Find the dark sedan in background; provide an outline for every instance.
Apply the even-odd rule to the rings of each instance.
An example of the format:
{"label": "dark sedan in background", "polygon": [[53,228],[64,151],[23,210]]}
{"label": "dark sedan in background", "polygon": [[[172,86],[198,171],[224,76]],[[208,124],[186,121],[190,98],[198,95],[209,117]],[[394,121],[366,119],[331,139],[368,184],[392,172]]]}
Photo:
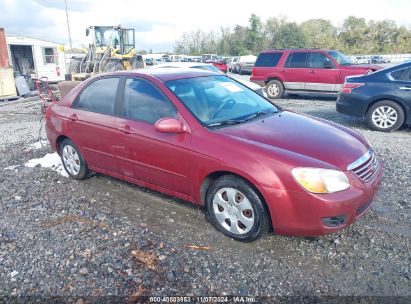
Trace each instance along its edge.
{"label": "dark sedan in background", "polygon": [[371,129],[375,130],[388,132],[396,130],[403,126],[411,126],[411,62],[407,62],[389,68],[372,73],[367,75],[347,77],[337,100],[336,108],[338,112],[352,116],[361,117],[366,119]]}

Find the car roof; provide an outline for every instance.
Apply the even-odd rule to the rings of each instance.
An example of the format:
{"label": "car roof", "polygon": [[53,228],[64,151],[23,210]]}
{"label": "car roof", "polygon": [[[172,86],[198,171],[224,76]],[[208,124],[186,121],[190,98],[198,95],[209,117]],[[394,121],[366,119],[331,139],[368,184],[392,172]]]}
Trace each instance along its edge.
{"label": "car roof", "polygon": [[207,63],[191,62],[167,62],[169,63],[164,63],[156,65],[150,68],[151,69],[161,68],[168,67],[174,67],[183,68],[181,67],[191,68],[195,66],[201,66],[212,65]]}
{"label": "car roof", "polygon": [[283,49],[273,49],[262,51],[261,52],[261,53],[265,53],[282,52],[303,52],[307,51],[322,52],[334,51],[335,50],[327,49],[309,48],[288,48],[290,49],[285,48]]}
{"label": "car roof", "polygon": [[222,76],[220,74],[206,70],[195,69],[189,68],[175,68],[171,67],[169,68],[163,67],[165,68],[157,68],[159,69],[154,68],[138,69],[127,71],[121,71],[102,74],[100,75],[111,76],[119,76],[123,75],[128,76],[145,76],[143,75],[154,77],[164,82],[170,80],[175,80],[179,79],[199,77],[210,76]]}

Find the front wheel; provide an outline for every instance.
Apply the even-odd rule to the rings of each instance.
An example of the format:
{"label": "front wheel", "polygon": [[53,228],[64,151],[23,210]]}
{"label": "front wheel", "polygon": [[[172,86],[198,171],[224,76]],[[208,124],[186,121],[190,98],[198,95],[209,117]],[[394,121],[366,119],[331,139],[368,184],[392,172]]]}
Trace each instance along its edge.
{"label": "front wheel", "polygon": [[66,171],[70,177],[77,180],[81,180],[87,178],[90,174],[90,173],[82,155],[81,154],[77,146],[73,142],[66,138],[61,144],[59,149],[61,159],[64,167]]}
{"label": "front wheel", "polygon": [[282,97],[284,93],[284,87],[280,80],[271,80],[265,87],[268,98],[273,99],[277,99]]}
{"label": "front wheel", "polygon": [[269,226],[269,222],[268,213],[264,204],[261,198],[255,190],[245,181],[238,177],[230,175],[226,175],[215,181],[207,191],[206,206],[208,219],[217,229],[226,235],[240,241],[250,242],[255,240],[264,234],[268,232]]}
{"label": "front wheel", "polygon": [[402,108],[396,103],[392,101],[388,100],[383,100],[374,104],[368,111],[366,117],[369,125],[371,129],[378,131],[389,132],[394,131],[400,128],[404,122],[404,112]]}

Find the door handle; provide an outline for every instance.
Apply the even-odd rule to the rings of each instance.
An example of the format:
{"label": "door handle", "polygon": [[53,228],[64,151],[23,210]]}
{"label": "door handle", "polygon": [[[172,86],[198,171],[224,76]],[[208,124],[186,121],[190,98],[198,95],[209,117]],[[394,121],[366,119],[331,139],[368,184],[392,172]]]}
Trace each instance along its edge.
{"label": "door handle", "polygon": [[311,70],[310,73],[315,74],[317,72],[315,70]]}
{"label": "door handle", "polygon": [[411,86],[405,86],[403,87],[399,87],[400,90],[411,90]]}
{"label": "door handle", "polygon": [[71,121],[77,121],[78,119],[77,115],[75,114],[73,114],[68,117]]}
{"label": "door handle", "polygon": [[119,130],[124,133],[127,134],[132,134],[133,132],[130,127],[129,125],[125,125],[120,127],[119,126]]}
{"label": "door handle", "polygon": [[287,69],[282,69],[281,72],[287,72]]}

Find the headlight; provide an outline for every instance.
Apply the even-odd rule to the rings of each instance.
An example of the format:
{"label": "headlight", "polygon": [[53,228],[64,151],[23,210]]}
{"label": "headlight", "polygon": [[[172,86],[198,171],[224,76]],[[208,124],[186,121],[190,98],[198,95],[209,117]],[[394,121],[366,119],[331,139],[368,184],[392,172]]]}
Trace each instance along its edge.
{"label": "headlight", "polygon": [[292,174],[295,180],[305,189],[310,192],[315,193],[331,193],[345,190],[350,187],[350,183],[346,175],[341,171],[333,170],[329,169],[313,168],[307,168],[301,167],[292,169]]}

